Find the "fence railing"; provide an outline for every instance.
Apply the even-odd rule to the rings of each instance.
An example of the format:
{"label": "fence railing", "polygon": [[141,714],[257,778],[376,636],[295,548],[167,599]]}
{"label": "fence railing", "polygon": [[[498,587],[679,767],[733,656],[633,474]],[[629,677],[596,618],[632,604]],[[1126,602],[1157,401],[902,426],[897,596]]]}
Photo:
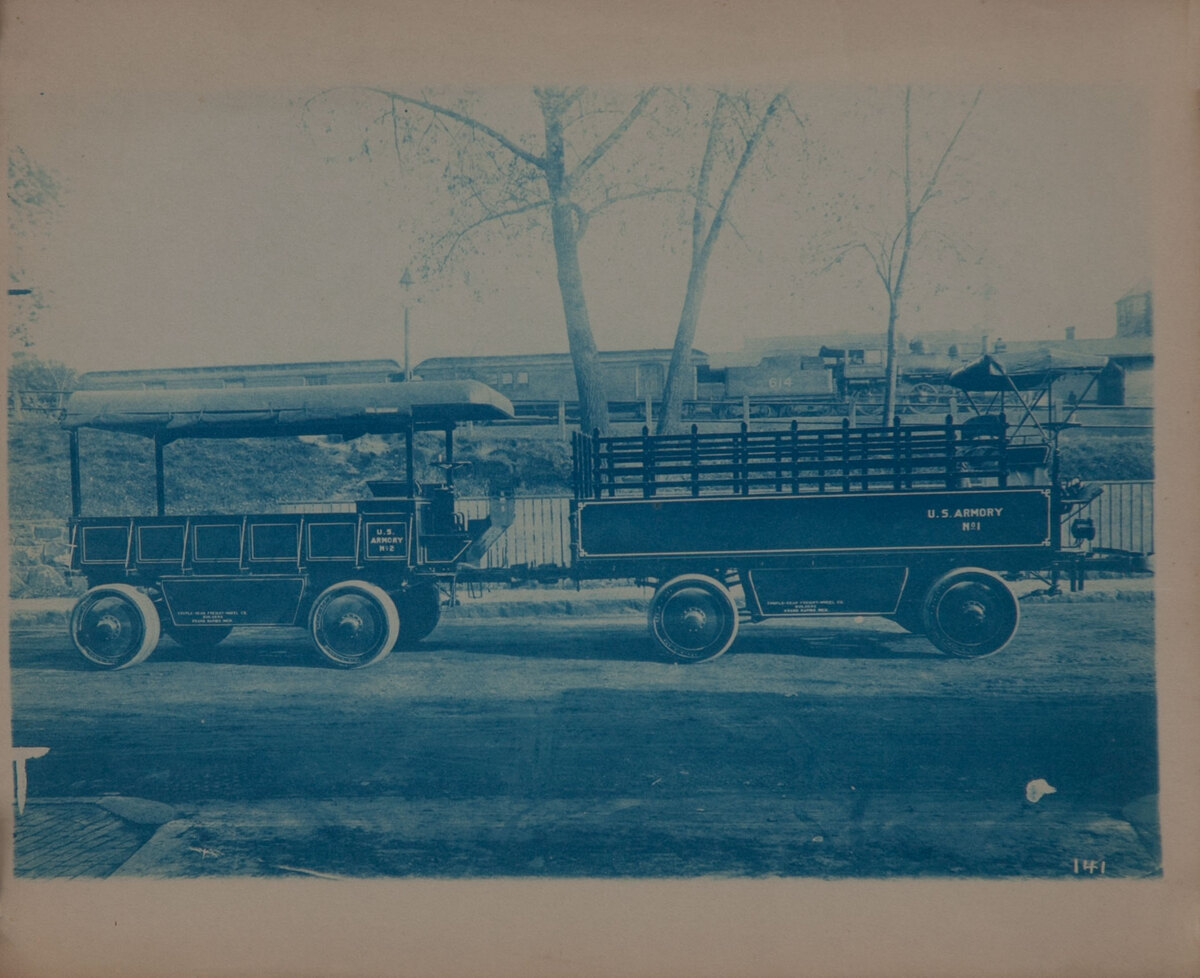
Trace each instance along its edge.
{"label": "fence railing", "polygon": [[1143,554],[1154,553],[1153,481],[1112,481],[1096,483],[1105,491],[1084,509],[1080,515],[1092,519],[1097,532],[1093,547],[1120,550]]}

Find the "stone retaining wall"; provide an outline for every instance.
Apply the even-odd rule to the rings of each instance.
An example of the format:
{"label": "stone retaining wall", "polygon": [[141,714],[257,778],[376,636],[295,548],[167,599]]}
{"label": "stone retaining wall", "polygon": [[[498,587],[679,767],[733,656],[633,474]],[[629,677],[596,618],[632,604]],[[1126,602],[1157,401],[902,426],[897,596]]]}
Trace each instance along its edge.
{"label": "stone retaining wall", "polygon": [[70,563],[70,549],[67,527],[60,521],[17,521],[10,524],[10,596],[16,598],[54,597],[81,594],[87,588],[82,579],[68,580],[66,573]]}

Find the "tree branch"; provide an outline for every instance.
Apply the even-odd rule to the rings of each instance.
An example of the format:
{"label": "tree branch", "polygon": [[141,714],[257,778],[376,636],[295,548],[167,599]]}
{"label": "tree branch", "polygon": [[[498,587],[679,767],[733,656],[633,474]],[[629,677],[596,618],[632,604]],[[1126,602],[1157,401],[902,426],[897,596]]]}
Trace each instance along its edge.
{"label": "tree branch", "polygon": [[941,171],[969,119],[978,103],[982,94],[982,87],[977,92],[972,102],[938,162],[914,211],[913,216],[917,213],[932,196]]}
{"label": "tree branch", "polygon": [[[489,222],[519,215],[549,205],[551,201],[543,199],[525,204],[505,211],[490,213],[481,218],[466,225],[453,234],[453,240],[442,259],[438,265],[438,272],[443,271],[457,245],[472,231]],[[452,235],[448,232],[437,241],[434,247],[439,248]]]}
{"label": "tree branch", "polygon": [[426,100],[371,86],[339,86],[324,91],[306,101],[306,107],[319,97],[341,89],[353,89],[382,95],[392,100],[422,108],[434,114],[448,118],[488,136],[506,149],[515,156],[540,169],[545,169],[546,159],[529,151],[498,131],[479,120],[453,109]]}
{"label": "tree branch", "polygon": [[769,121],[786,98],[786,92],[779,92],[771,100],[747,142],[733,174],[726,187],[709,228],[704,245],[705,250],[711,249],[714,244],[735,189],[744,171],[753,155]]}
{"label": "tree branch", "polygon": [[642,93],[637,102],[620,122],[575,168],[565,179],[569,187],[579,175],[584,173],[600,159],[624,134],[642,113],[657,91],[657,88],[650,88]]}

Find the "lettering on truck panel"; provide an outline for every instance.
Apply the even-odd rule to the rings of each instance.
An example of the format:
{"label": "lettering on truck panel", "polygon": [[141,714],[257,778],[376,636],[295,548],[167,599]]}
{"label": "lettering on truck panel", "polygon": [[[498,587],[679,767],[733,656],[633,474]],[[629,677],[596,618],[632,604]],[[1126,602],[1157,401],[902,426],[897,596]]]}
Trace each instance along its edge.
{"label": "lettering on truck panel", "polygon": [[404,558],[407,554],[407,543],[406,526],[402,523],[382,523],[370,522],[366,524],[367,534],[367,556],[378,558]]}
{"label": "lettering on truck panel", "polygon": [[1005,507],[959,507],[952,510],[948,508],[932,509],[927,509],[926,514],[929,519],[954,519],[961,520],[960,530],[965,533],[978,531],[982,530],[984,525],[982,521],[986,519],[999,519],[1002,515]]}

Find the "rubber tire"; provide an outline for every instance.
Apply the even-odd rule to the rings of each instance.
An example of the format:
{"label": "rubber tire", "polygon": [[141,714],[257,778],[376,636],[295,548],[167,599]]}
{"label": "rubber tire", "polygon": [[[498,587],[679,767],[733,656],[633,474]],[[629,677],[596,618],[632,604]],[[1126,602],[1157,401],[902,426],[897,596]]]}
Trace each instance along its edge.
{"label": "rubber tire", "polygon": [[[107,584],[92,588],[81,597],[72,610],[69,626],[72,640],[83,657],[94,667],[111,670],[127,668],[146,660],[157,645],[161,632],[161,622],[157,610],[149,597],[132,586],[121,584]],[[101,601],[117,602],[108,606],[108,613],[89,618]],[[105,636],[114,645],[123,638],[123,642],[107,655],[101,647]],[[107,637],[94,630],[104,621]]]}
{"label": "rubber tire", "polygon": [[396,646],[403,648],[411,648],[432,632],[440,620],[441,595],[436,586],[431,584],[421,584],[392,594],[400,619],[400,629]]}
{"label": "rubber tire", "polygon": [[214,649],[232,632],[232,626],[183,626],[165,625],[165,629],[168,635],[183,648],[195,652],[206,652]]}
{"label": "rubber tire", "polygon": [[[314,600],[309,613],[309,632],[317,651],[328,664],[345,669],[365,667],[381,660],[391,652],[399,635],[400,624],[397,609],[388,594],[376,585],[360,580],[349,580],[329,586]],[[332,644],[333,630],[340,624],[346,626],[346,637],[353,641],[358,638],[357,629],[370,625],[370,630],[362,633],[367,643],[360,649],[341,649]],[[339,605],[333,605],[339,599],[350,599]],[[356,617],[359,623],[356,627],[353,621]],[[340,613],[341,619],[332,618]]]}
{"label": "rubber tire", "polygon": [[922,605],[922,615],[927,637],[941,651],[949,655],[965,658],[978,658],[996,653],[1007,644],[1016,632],[1020,617],[1019,602],[1000,576],[981,568],[966,567],[950,571],[935,580],[927,592]]}
{"label": "rubber tire", "polygon": [[[678,662],[692,663],[712,660],[721,655],[732,645],[738,630],[737,608],[727,588],[714,578],[699,574],[685,574],[676,577],[659,586],[651,601],[648,612],[648,623],[651,635],[659,649]],[[701,640],[697,644],[695,633],[702,630]]]}

